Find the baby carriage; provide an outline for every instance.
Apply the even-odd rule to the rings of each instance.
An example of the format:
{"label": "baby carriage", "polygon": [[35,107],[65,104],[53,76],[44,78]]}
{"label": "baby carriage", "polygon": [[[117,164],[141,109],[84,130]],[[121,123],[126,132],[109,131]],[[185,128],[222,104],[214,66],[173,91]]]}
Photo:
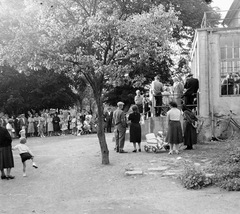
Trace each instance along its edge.
{"label": "baby carriage", "polygon": [[144,146],[144,150],[147,152],[150,152],[151,151],[156,153],[163,149],[164,148],[167,152],[170,148],[170,147],[168,143],[164,142],[163,132],[161,131],[159,131],[157,135],[157,138],[154,133],[152,133],[146,134],[147,145]]}

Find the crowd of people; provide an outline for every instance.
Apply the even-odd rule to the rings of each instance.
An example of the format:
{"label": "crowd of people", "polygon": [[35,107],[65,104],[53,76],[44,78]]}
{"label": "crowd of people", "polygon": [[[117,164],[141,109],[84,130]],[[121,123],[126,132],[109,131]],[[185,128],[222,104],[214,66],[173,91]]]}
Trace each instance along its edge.
{"label": "crowd of people", "polygon": [[21,113],[18,117],[13,116],[9,117],[7,114],[0,114],[0,125],[6,128],[12,138],[29,137],[36,137],[57,136],[69,134],[73,134],[74,135],[79,136],[83,134],[89,134],[95,131],[96,127],[96,119],[92,114],[85,110],[81,112],[76,112],[76,114],[72,114],[68,111],[60,110],[59,112],[51,110],[43,110],[38,113],[34,113],[29,111],[27,115]]}
{"label": "crowd of people", "polygon": [[[133,152],[141,151],[141,127],[140,123],[143,117],[145,119],[152,116],[153,109],[154,107],[155,116],[167,116],[168,129],[165,141],[169,143],[170,147],[169,154],[179,153],[178,145],[183,142],[186,146],[185,150],[189,150],[193,149],[193,145],[197,143],[197,118],[194,110],[195,108],[196,96],[199,86],[198,79],[194,78],[192,74],[188,74],[184,83],[180,77],[173,76],[173,86],[164,85],[160,82],[160,78],[156,76],[153,81],[149,92],[143,95],[142,96],[140,90],[137,90],[134,99],[135,105],[133,105],[128,116],[124,113],[123,109],[124,103],[119,101],[117,104],[118,108],[113,112],[113,122],[115,125],[115,137],[116,143],[115,148],[116,152],[122,153],[126,153],[123,148],[124,147],[126,128],[129,124],[130,141],[133,145]],[[183,125],[180,123],[183,119]]]}
{"label": "crowd of people", "polygon": [[[192,77],[192,74],[188,75],[185,83],[183,84],[178,77],[173,77],[173,86],[164,86],[160,81],[159,77],[156,77],[152,83],[149,93],[142,95],[138,89],[134,100],[135,104],[131,107],[130,112],[127,117],[123,110],[124,102],[117,102],[117,110],[113,111],[110,107],[104,112],[105,131],[111,133],[113,125],[114,126],[115,142],[116,140],[115,151],[121,153],[127,153],[124,149],[125,141],[125,135],[127,127],[129,126],[130,142],[133,143],[133,153],[141,152],[141,128],[140,121],[152,116],[152,109],[155,108],[155,116],[166,116],[168,125],[168,129],[165,141],[169,143],[170,147],[169,154],[179,153],[178,145],[183,142],[186,147],[185,149],[189,150],[193,149],[193,145],[197,143],[197,135],[196,128],[198,119],[193,111],[192,106],[199,86],[198,80]],[[28,115],[22,114],[17,117],[13,117],[9,118],[8,115],[0,115],[0,161],[1,179],[12,179],[15,177],[11,175],[11,169],[14,165],[12,150],[18,150],[20,156],[23,164],[23,176],[26,176],[26,160],[32,160],[32,167],[38,168],[34,160],[34,156],[30,149],[25,145],[27,141],[27,137],[34,137],[56,136],[70,134],[78,136],[84,133],[91,133],[96,126],[96,122],[97,118],[87,111],[77,112],[73,115],[68,111],[59,110],[59,114],[57,111],[44,110],[38,113],[28,112]],[[11,145],[13,137],[20,137],[20,142],[13,149]],[[183,119],[183,128],[180,120]],[[162,111],[167,114],[163,115]],[[155,99],[155,104],[152,100]]]}
{"label": "crowd of people", "polygon": [[172,78],[173,84],[171,85],[167,84],[163,84],[160,80],[159,76],[156,76],[151,84],[149,91],[143,94],[142,95],[140,90],[137,90],[135,95],[134,100],[135,105],[137,105],[139,113],[144,115],[145,119],[152,116],[153,112],[156,117],[161,116],[165,116],[170,107],[169,103],[172,101],[176,102],[178,107],[181,108],[182,104],[186,105],[191,109],[195,108],[197,104],[197,92],[199,88],[199,84],[198,79],[194,78],[192,74],[188,74],[184,82],[180,76],[173,76]]}

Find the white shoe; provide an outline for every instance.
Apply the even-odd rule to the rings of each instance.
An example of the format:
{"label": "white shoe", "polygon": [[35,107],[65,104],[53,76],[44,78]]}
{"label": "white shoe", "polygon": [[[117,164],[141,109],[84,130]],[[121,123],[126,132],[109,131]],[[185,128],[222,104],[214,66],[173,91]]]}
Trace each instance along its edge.
{"label": "white shoe", "polygon": [[35,168],[38,168],[38,166],[34,163],[31,165]]}
{"label": "white shoe", "polygon": [[23,177],[27,177],[26,173],[23,173]]}

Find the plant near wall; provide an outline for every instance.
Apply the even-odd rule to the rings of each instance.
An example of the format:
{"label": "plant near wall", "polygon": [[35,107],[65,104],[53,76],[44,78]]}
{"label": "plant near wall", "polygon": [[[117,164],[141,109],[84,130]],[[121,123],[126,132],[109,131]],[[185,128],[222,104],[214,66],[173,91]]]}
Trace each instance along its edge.
{"label": "plant near wall", "polygon": [[210,171],[216,175],[213,177],[215,185],[218,186],[223,189],[230,191],[240,191],[240,150],[236,145],[230,144],[229,148],[226,149],[220,157],[216,158],[213,163],[211,168]]}
{"label": "plant near wall", "polygon": [[184,162],[184,168],[183,172],[179,177],[180,180],[182,185],[186,188],[189,189],[193,189],[195,190],[200,189],[204,187],[206,187],[212,184],[212,180],[211,178],[206,176],[206,174],[200,167],[196,166],[191,162]]}

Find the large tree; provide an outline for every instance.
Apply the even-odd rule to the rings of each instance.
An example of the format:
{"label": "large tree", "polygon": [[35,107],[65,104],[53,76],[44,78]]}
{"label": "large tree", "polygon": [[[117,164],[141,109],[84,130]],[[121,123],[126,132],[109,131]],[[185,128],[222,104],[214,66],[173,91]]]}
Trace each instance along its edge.
{"label": "large tree", "polygon": [[34,1],[22,12],[19,27],[15,29],[15,34],[13,39],[0,47],[2,51],[0,55],[4,62],[20,67],[24,70],[27,66],[36,70],[44,67],[58,71],[64,71],[69,73],[69,75],[77,75],[82,74],[86,79],[92,88],[94,96],[98,109],[98,136],[102,154],[102,164],[109,164],[109,153],[104,132],[103,111],[103,90],[106,84],[111,83],[115,86],[119,86],[122,82],[122,77],[126,77],[131,70],[133,66],[140,62],[149,60],[150,56],[156,60],[172,53],[170,45],[174,41],[172,37],[173,29],[180,24],[173,9],[169,9],[167,13],[162,6],[155,7],[146,12],[130,16],[125,19],[119,19],[119,10],[112,10],[110,6],[103,1],[67,0],[56,0],[38,4]]}

